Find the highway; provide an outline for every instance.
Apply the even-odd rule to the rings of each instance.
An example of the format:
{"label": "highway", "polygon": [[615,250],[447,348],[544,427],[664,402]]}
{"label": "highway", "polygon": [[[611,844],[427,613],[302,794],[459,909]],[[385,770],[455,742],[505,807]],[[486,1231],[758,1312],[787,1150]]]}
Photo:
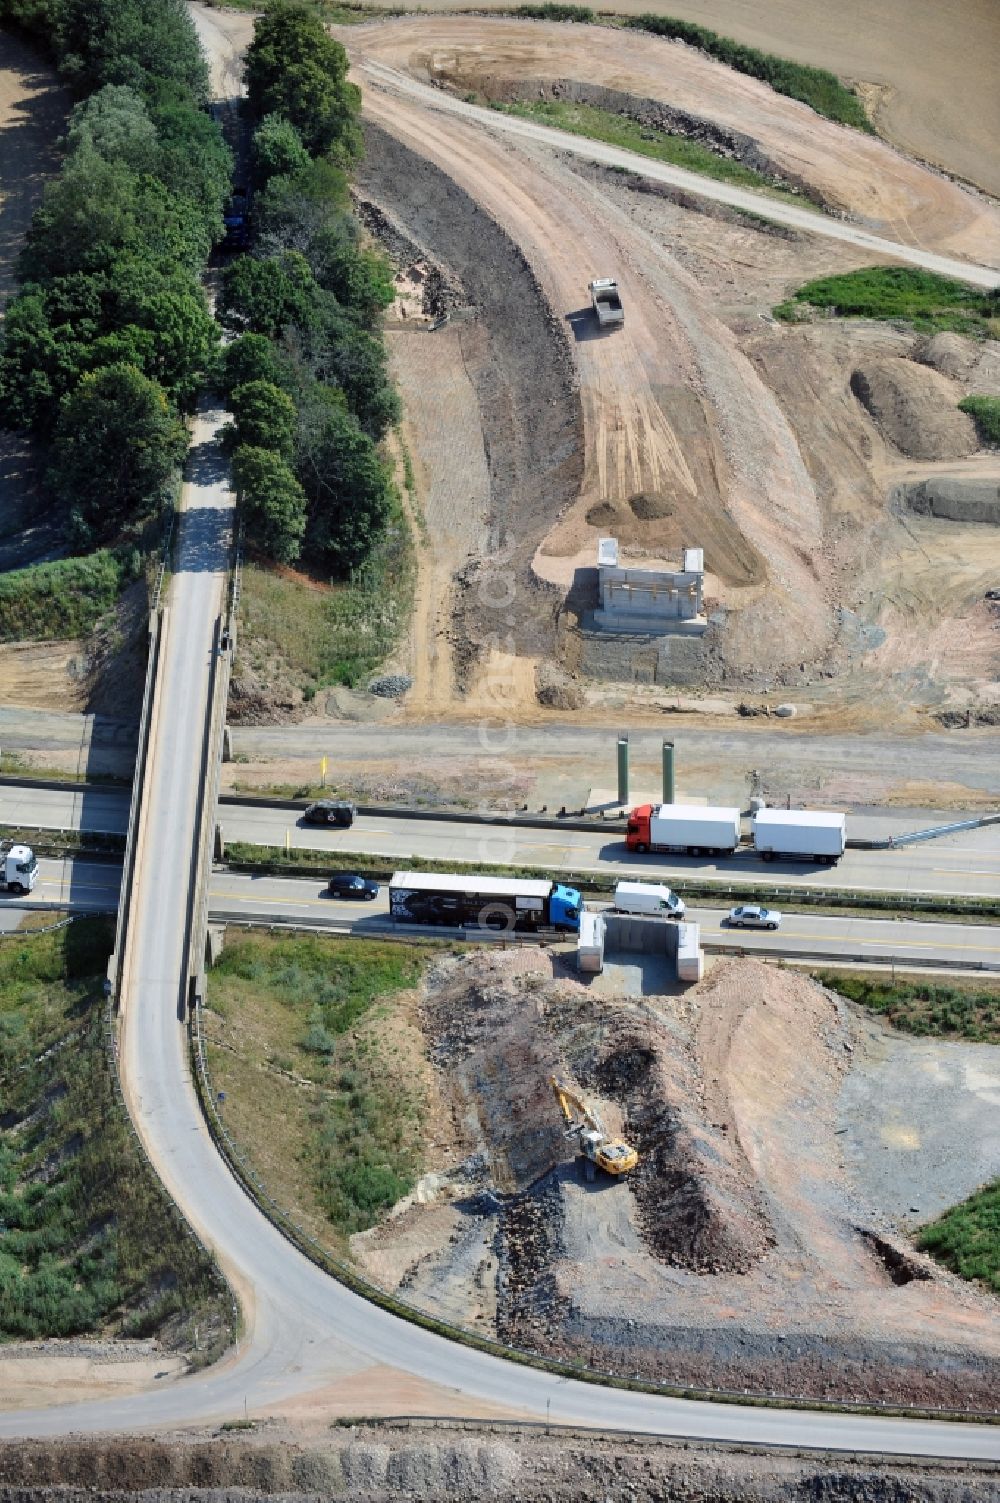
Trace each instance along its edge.
{"label": "highway", "polygon": [[[548,872],[628,871],[671,882],[682,890],[685,876],[722,881],[759,881],[769,886],[822,888],[1000,897],[1000,824],[887,851],[849,850],[835,867],[761,861],[745,850],[729,860],[628,855],[620,833],[538,829],[402,818],[390,814],[359,816],[351,830],[332,830],[303,824],[301,811],[277,804],[267,807],[223,803],[218,812],[227,840],[298,848],[390,857],[404,864],[412,855],[433,860],[446,870],[451,863],[532,865]],[[127,796],[121,791],[68,792],[7,786],[0,786],[0,823],[26,828],[67,829],[122,833],[127,815]],[[954,817],[941,814],[942,823]]]}
{"label": "highway", "polygon": [[[687,916],[701,925],[702,940],[710,946],[738,946],[750,953],[776,955],[800,953],[837,960],[863,958],[874,962],[895,956],[923,966],[944,965],[957,961],[1000,968],[1000,927],[798,914],[785,915],[777,932],[731,929],[726,922],[728,909],[690,905]],[[315,879],[262,877],[227,872],[215,874],[210,891],[212,917],[257,922],[273,919],[284,923],[321,924],[349,928],[358,934],[396,932],[389,915],[386,887],[374,902],[333,900],[325,895],[324,884]]]}
{"label": "highway", "polygon": [[[732,929],[725,923],[728,908],[691,904],[688,916],[701,925],[702,941],[709,948],[736,946],[752,953],[877,962],[894,957],[922,967],[946,967],[957,963],[1000,969],[1000,926],[817,915],[810,913],[787,913],[778,932]],[[362,903],[329,899],[320,878],[283,878],[217,870],[210,884],[210,915],[215,922],[282,923],[348,929],[358,934],[398,932],[389,917],[385,887],[376,902]],[[112,912],[117,902],[120,872],[115,864],[69,859],[40,861],[40,882],[29,899],[0,898],[0,930],[11,914],[18,918],[27,903],[80,912]]]}

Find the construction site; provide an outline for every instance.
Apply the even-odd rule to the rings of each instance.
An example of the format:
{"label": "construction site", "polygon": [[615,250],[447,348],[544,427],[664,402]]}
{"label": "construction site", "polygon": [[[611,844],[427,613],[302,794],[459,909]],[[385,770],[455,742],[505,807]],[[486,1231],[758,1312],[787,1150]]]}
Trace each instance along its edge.
{"label": "construction site", "polygon": [[[996,1398],[1000,1356],[995,1300],[953,1278],[913,1248],[907,1229],[978,1181],[982,1163],[963,1158],[962,1141],[976,1123],[989,1138],[989,1085],[981,1099],[957,1078],[965,1067],[997,1080],[989,1046],[936,1046],[941,1069],[956,1047],[950,1090],[932,1106],[920,1077],[926,1062],[907,1064],[904,1048],[882,1063],[863,1019],[842,999],[801,974],[748,960],[717,961],[702,984],[684,989],[651,957],[620,957],[601,977],[585,978],[552,954],[527,949],[444,959],[431,970],[417,1013],[434,1079],[431,1145],[418,1186],[378,1226],[351,1238],[351,1253],[370,1278],[428,1314],[515,1346],[621,1376],[707,1390],[939,1407],[991,1408]],[[909,1082],[909,1116],[878,1119],[877,1094],[891,1071]]]}
{"label": "construction site", "polygon": [[[49,824],[42,885],[63,894],[86,855],[97,779],[130,779],[140,746],[134,793],[74,894],[80,911],[123,849],[150,948],[118,979],[161,996],[159,864],[135,862],[134,832],[170,849],[185,967],[178,997],[129,1009],[123,1100],[188,1232],[230,1281],[239,1342],[205,1379],[223,1422],[204,1455],[180,1399],[192,1360],[146,1336],[25,1344],[0,1363],[0,1410],[62,1404],[67,1380],[90,1402],[149,1401],[165,1442],[62,1440],[0,1449],[0,1496],[20,1503],[77,1485],[98,1499],[269,1496],[760,1499],[760,1503],[979,1503],[994,1479],[938,1465],[819,1461],[744,1450],[678,1453],[567,1433],[552,1445],[539,1400],[450,1377],[448,1353],[573,1380],[577,1373],[667,1395],[845,1412],[994,1425],[1000,1405],[1000,1338],[994,1273],[961,1275],[920,1247],[925,1229],[1000,1173],[996,999],[995,971],[998,858],[989,812],[1000,797],[1000,451],[966,403],[1000,400],[1000,192],[989,131],[918,97],[914,45],[869,79],[841,25],[827,40],[871,130],[842,125],[688,44],[615,24],[569,24],[522,15],[444,14],[350,14],[331,26],[361,93],[364,152],[349,184],[359,243],[387,256],[386,347],[403,414],[372,449],[392,483],[404,603],[375,669],[356,670],[305,628],[355,588],[361,569],[335,579],[220,543],[211,567],[169,548],[87,634],[0,643],[1,748],[31,769],[85,780],[72,832]],[[897,1031],[812,964],[897,967],[879,925],[976,927],[976,960],[950,932],[934,952],[945,979],[973,985],[977,1024]],[[6,291],[69,100],[20,41],[0,77],[0,159],[17,167],[0,266]],[[858,316],[796,295],[817,280],[891,265],[893,244],[908,266],[966,265],[984,296],[975,318]],[[21,435],[0,435],[0,566],[43,564],[63,547],[32,509],[41,459]],[[749,175],[744,202],[722,173],[709,192],[670,182],[659,159],[575,150],[595,112],[656,147],[666,135]],[[237,100],[252,14],[193,4],[217,99]],[[169,593],[173,575],[202,581],[211,657],[177,606],[146,660],[150,577]],[[178,705],[208,672],[203,763],[181,776],[182,715],[162,712],[166,662]],[[768,807],[833,828],[829,849],[753,843]],[[649,875],[666,896],[629,948],[616,892]],[[679,816],[728,816],[730,844],[656,835]],[[212,429],[192,475],[232,500],[224,443]],[[512,1428],[473,1439],[418,1428],[433,1416]],[[788,27],[801,53],[822,16],[813,1]],[[747,897],[765,934],[756,950],[735,933]],[[183,793],[193,852],[168,845]],[[432,1335],[464,1342],[429,1358],[405,1345]],[[715,20],[751,25],[731,0],[705,0]],[[979,66],[969,97],[988,114],[990,81]],[[489,882],[503,922],[482,918]]]}

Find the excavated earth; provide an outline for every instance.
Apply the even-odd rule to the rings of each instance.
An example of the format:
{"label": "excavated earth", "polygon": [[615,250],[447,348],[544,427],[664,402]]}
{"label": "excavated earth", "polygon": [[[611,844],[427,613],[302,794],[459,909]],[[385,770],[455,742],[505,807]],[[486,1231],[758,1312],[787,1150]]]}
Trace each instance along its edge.
{"label": "excavated earth", "polygon": [[105,1439],[94,1442],[25,1442],[0,1448],[0,1503],[228,1503],[235,1499],[275,1498],[292,1503],[342,1496],[356,1503],[435,1503],[444,1498],[463,1503],[662,1503],[669,1498],[691,1503],[985,1503],[996,1496],[997,1471],[989,1466],[938,1462],[878,1464],[872,1460],[700,1446],[575,1431],[509,1426],[402,1421],[379,1425],[361,1423],[318,1436],[301,1435],[271,1421],[255,1433],[203,1435],[175,1439]]}
{"label": "excavated earth", "polygon": [[[601,1370],[710,1389],[990,1411],[1000,1395],[1000,1330],[994,1302],[915,1252],[888,1209],[846,1172],[837,1105],[861,1025],[846,1003],[802,975],[742,959],[719,964],[699,987],[679,995],[624,996],[605,976],[585,986],[560,958],[528,950],[450,957],[437,965],[428,984],[422,1024],[454,1130],[414,1193],[380,1226],[351,1240],[364,1268],[416,1305],[524,1348],[586,1362]],[[625,1183],[583,1174],[548,1082],[553,1072],[570,1077],[598,1106],[610,1132],[624,1134],[640,1153],[640,1165]]]}

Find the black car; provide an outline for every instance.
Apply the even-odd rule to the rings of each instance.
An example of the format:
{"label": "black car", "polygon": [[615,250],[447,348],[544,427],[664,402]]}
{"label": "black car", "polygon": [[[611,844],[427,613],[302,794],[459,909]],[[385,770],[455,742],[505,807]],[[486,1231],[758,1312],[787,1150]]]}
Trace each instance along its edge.
{"label": "black car", "polygon": [[346,873],[336,873],[329,880],[327,890],[329,896],[344,899],[375,900],[379,892],[379,883],[356,874]]}
{"label": "black car", "polygon": [[320,800],[310,805],[303,813],[303,818],[306,823],[350,827],[353,823],[357,808],[352,802],[340,800]]}

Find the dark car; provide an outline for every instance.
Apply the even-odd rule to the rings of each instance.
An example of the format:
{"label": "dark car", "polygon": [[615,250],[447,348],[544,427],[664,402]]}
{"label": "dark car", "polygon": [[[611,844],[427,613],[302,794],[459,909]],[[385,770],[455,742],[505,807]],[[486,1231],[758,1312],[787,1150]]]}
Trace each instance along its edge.
{"label": "dark car", "polygon": [[374,900],[379,894],[379,883],[356,874],[346,873],[338,873],[330,877],[327,889],[328,894],[333,897],[347,899]]}
{"label": "dark car", "polygon": [[356,812],[356,806],[349,801],[321,800],[310,805],[303,813],[303,818],[306,823],[347,827],[352,826]]}

